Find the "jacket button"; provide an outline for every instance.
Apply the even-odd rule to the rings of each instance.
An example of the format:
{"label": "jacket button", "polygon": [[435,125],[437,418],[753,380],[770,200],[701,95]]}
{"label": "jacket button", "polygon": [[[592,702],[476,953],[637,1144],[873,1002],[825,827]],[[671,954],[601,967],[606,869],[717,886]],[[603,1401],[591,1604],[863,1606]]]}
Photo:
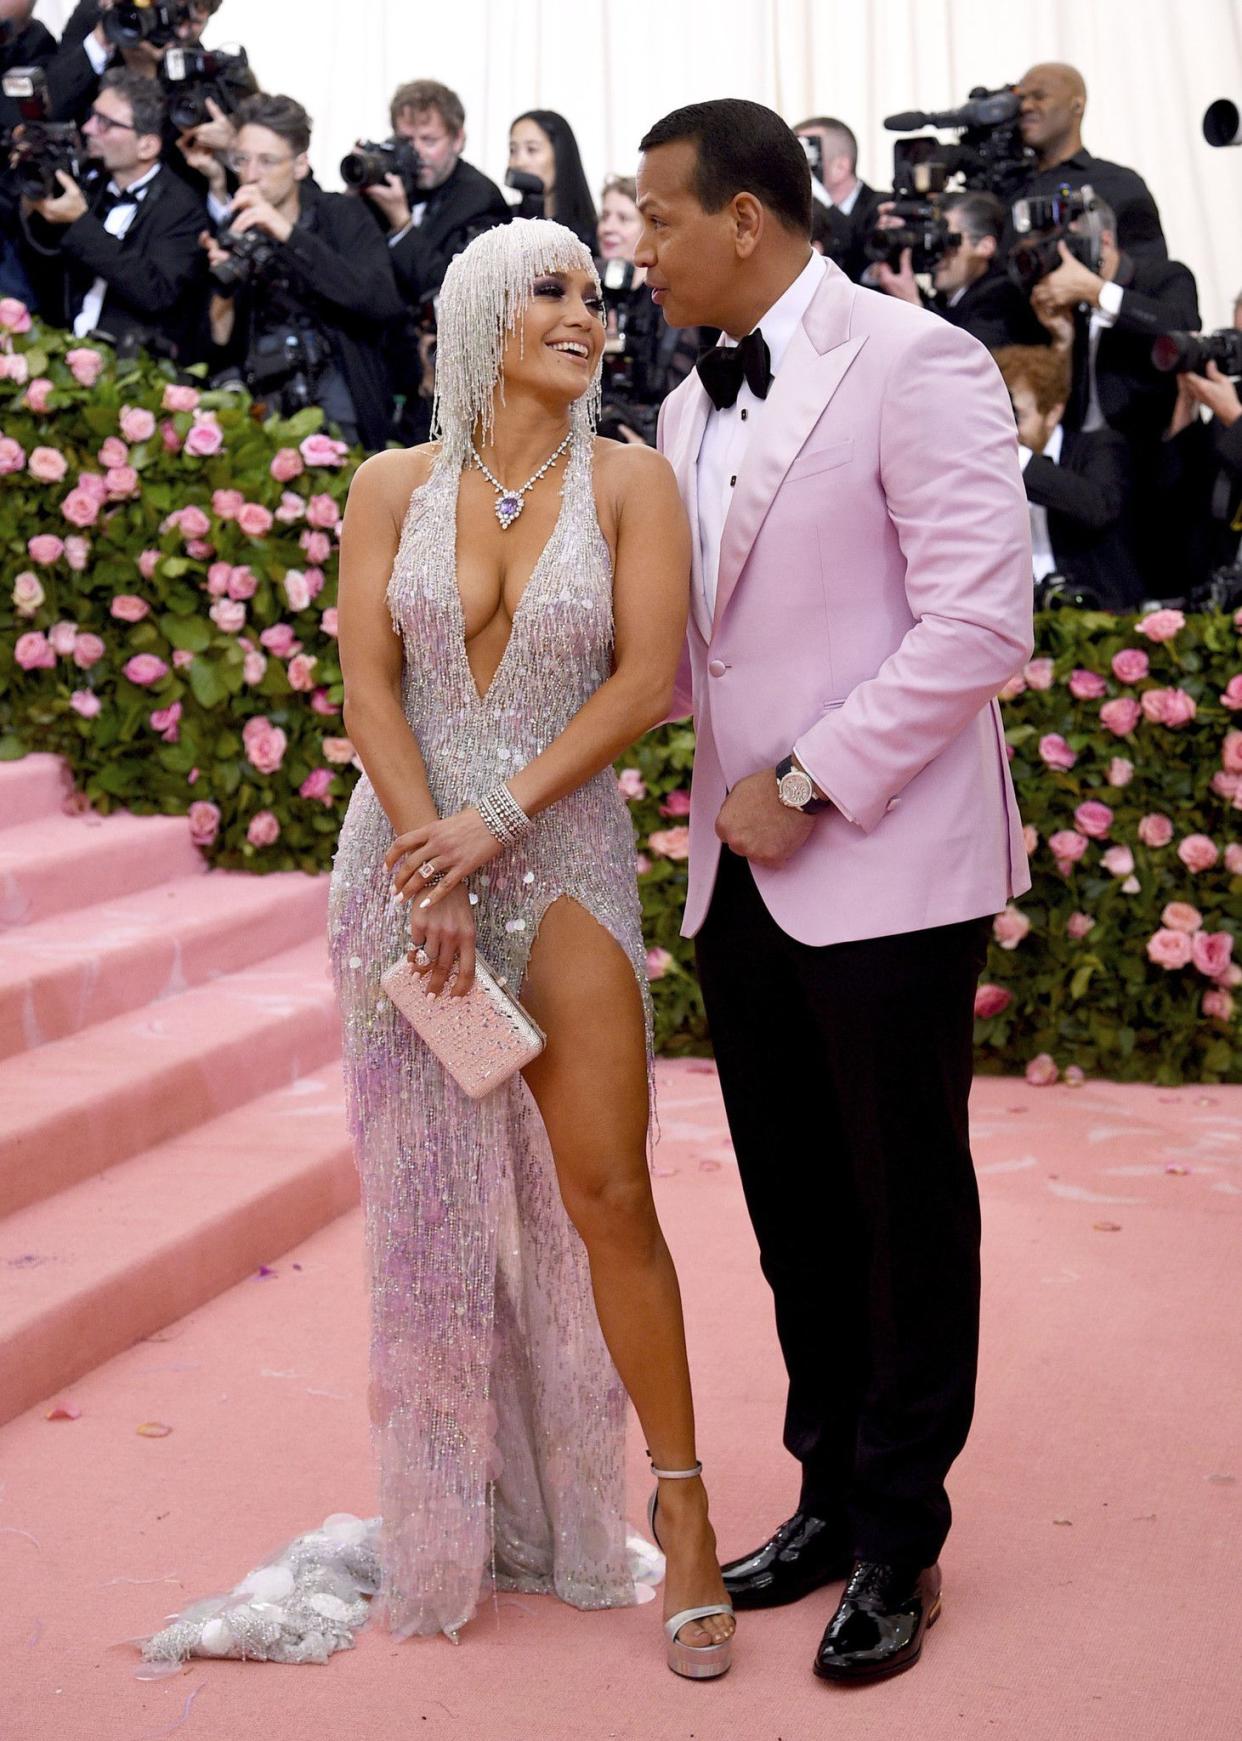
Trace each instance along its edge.
{"label": "jacket button", "polygon": [[713,677],[719,678],[724,675],[728,667],[725,662],[719,659],[712,659],[709,663],[708,668],[709,674]]}

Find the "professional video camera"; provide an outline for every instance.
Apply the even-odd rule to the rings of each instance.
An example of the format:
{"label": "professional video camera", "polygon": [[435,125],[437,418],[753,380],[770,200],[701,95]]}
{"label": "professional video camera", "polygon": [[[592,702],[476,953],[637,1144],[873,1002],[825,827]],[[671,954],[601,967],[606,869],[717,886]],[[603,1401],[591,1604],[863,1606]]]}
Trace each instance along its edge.
{"label": "professional video camera", "polygon": [[382,185],[390,174],[400,178],[408,203],[416,203],[421,162],[412,141],[398,136],[381,142],[359,141],[355,149],[343,158],[340,165],[340,175],[347,186],[358,189]]}
{"label": "professional video camera", "polygon": [[864,253],[870,262],[887,264],[893,272],[900,270],[902,252],[910,249],[912,270],[917,273],[931,271],[950,253],[960,247],[962,235],[951,230],[937,200],[919,200],[900,198],[891,203],[889,217],[901,222],[874,228],[864,240]]}
{"label": "professional video camera", "polygon": [[270,273],[280,257],[280,243],[258,228],[240,232],[225,229],[218,237],[219,246],[228,252],[228,258],[211,267],[211,275],[221,289],[230,294],[238,288]]}
{"label": "professional video camera", "polygon": [[1005,201],[1030,179],[1035,155],[1022,141],[1019,123],[1020,101],[1012,85],[990,91],[981,86],[971,90],[969,100],[959,108],[935,112],[909,111],[885,118],[884,127],[891,131],[905,132],[926,127],[958,132],[959,139],[949,144],[925,134],[895,141],[893,189],[897,196],[924,198],[946,190],[950,179],[959,178],[962,189],[988,191]]}
{"label": "professional video camera", "polygon": [[1059,246],[1063,241],[1074,258],[1098,273],[1101,261],[1101,228],[1095,196],[1088,186],[1074,191],[1064,185],[1054,193],[1016,200],[1012,207],[1013,222],[1019,238],[1009,253],[1008,268],[1010,279],[1028,296],[1033,287],[1061,265]]}
{"label": "professional video camera", "polygon": [[160,81],[167,96],[170,123],[180,133],[205,124],[212,119],[208,103],[213,102],[228,116],[254,88],[254,81],[245,49],[234,52],[208,51],[196,46],[177,45],[168,49],[160,68]]}
{"label": "professional video camera", "polygon": [[102,15],[105,36],[115,45],[121,47],[144,43],[154,47],[164,47],[175,40],[179,25],[192,21],[193,13],[188,0],[117,0],[117,4]]}
{"label": "professional video camera", "polygon": [[18,105],[21,122],[0,141],[0,149],[8,150],[8,162],[20,196],[34,202],[55,197],[63,191],[56,174],[61,170],[79,184],[85,179],[87,158],[85,144],[75,124],[49,121],[50,104],[46,74],[41,67],[17,68],[3,76],[3,93]]}
{"label": "professional video camera", "polygon": [[545,214],[545,185],[540,177],[510,168],[505,177],[505,185],[519,193],[520,199],[516,209],[516,216],[523,218],[542,218]]}
{"label": "professional video camera", "polygon": [[1197,334],[1186,332],[1172,332],[1160,335],[1153,344],[1152,359],[1154,366],[1162,372],[1195,373],[1206,376],[1208,362],[1215,362],[1222,373],[1235,379],[1242,378],[1242,330],[1224,329],[1210,334]]}

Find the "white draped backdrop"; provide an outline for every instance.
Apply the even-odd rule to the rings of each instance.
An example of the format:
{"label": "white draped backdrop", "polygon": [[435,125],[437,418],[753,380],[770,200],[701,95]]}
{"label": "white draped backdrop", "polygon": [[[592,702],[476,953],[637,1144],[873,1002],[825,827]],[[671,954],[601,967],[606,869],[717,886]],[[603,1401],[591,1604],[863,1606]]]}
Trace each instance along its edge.
{"label": "white draped backdrop", "polygon": [[[468,158],[498,180],[506,165],[508,123],[525,108],[544,107],[564,112],[577,133],[588,174],[597,187],[607,171],[633,173],[637,141],[654,118],[683,103],[727,94],[763,101],[794,122],[810,113],[833,113],[848,120],[860,138],[862,174],[875,185],[888,185],[892,138],[881,127],[884,114],[912,108],[939,109],[961,102],[972,85],[1011,82],[1036,60],[1068,60],[1082,69],[1090,92],[1084,139],[1090,151],[1138,168],[1157,197],[1171,253],[1197,272],[1204,327],[1226,325],[1242,281],[1242,150],[1211,150],[1201,138],[1200,117],[1210,101],[1225,95],[1242,105],[1242,0],[877,0],[631,0],[248,0],[226,0],[207,42],[245,41],[264,86],[298,96],[317,123],[312,158],[325,185],[339,186],[336,165],[356,136],[384,136],[390,90],[409,77],[436,77],[459,91],[468,113]],[[73,0],[39,0],[36,10],[55,30],[72,9]]]}

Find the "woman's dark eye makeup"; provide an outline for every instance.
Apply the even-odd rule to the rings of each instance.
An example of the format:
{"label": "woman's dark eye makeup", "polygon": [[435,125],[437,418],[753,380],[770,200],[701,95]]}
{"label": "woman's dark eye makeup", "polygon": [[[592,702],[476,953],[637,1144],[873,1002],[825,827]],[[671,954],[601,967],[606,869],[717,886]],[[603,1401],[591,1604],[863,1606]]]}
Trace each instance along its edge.
{"label": "woman's dark eye makeup", "polygon": [[[566,286],[561,280],[553,278],[537,280],[532,289],[532,294],[536,296],[562,299],[566,293]],[[597,296],[584,297],[584,304],[591,313],[602,319],[604,309],[603,299]]]}

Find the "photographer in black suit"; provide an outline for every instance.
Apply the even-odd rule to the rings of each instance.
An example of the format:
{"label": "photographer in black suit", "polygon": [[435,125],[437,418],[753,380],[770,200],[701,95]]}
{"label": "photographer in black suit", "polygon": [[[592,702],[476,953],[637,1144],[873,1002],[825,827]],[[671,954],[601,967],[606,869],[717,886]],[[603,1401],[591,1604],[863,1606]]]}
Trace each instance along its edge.
{"label": "photographer in black suit", "polygon": [[[1162,538],[1158,557],[1178,594],[1206,584],[1214,571],[1242,560],[1242,402],[1237,383],[1224,374],[1215,362],[1208,362],[1205,373],[1184,373],[1177,376],[1178,395],[1170,425],[1161,448],[1155,486],[1153,520]],[[1205,422],[1202,410],[1211,414]]]}
{"label": "photographer in black suit", "polygon": [[1002,347],[994,354],[1013,403],[1020,445],[1019,454],[1031,515],[1033,576],[1036,586],[1054,572],[1064,577],[1070,590],[1085,593],[1100,608],[1122,612],[1137,604],[1143,594],[1140,579],[1121,533],[1129,495],[1130,462],[1126,440],[1105,427],[1089,433],[1067,429],[1063,422],[1069,385],[1068,359],[1048,345]]}
{"label": "photographer in black suit", "polygon": [[323,192],[312,179],[308,157],[312,125],[304,108],[288,96],[260,95],[246,99],[234,116],[237,134],[228,165],[240,185],[223,218],[228,228],[203,238],[216,282],[210,313],[216,364],[233,370],[255,396],[290,412],[307,404],[319,405],[348,442],[383,448],[391,429],[392,394],[383,331],[403,309],[387,247],[369,213],[352,197]]}
{"label": "photographer in black suit", "polygon": [[[54,119],[84,122],[107,70],[124,68],[138,76],[156,80],[168,44],[141,40],[117,44],[108,33],[104,15],[116,7],[119,0],[81,0],[64,27],[59,49],[47,67]],[[188,45],[197,43],[210,20],[223,4],[223,0],[175,0],[176,19],[174,41]]]}
{"label": "photographer in black suit", "polygon": [[207,276],[198,240],[208,218],[204,207],[161,160],[165,99],[154,81],[119,68],[106,74],[83,131],[91,155],[104,172],[85,190],[61,170],[58,194],[35,202],[23,201],[23,256],[43,318],[83,336],[98,331],[124,348],[153,348],[187,361],[201,355]]}
{"label": "photographer in black suit", "polygon": [[867,265],[863,244],[867,235],[875,225],[879,206],[892,195],[873,189],[857,175],[858,146],[855,134],[845,122],[832,117],[816,116],[797,124],[793,130],[799,138],[814,140],[819,146],[821,171],[818,179],[831,204],[830,230],[835,246],[826,249],[854,281],[858,281]]}
{"label": "photographer in black suit", "polygon": [[[46,66],[56,54],[56,40],[44,25],[33,18],[34,0],[0,0],[0,77],[17,68]],[[0,297],[14,297],[29,305],[33,303],[35,294],[23,267],[17,245],[19,202],[18,191],[4,166],[0,164]],[[18,103],[0,91],[0,134],[4,134],[21,120]]]}
{"label": "photographer in black suit", "polygon": [[910,249],[902,250],[900,270],[894,271],[887,263],[877,262],[872,269],[872,283],[880,290],[904,300],[925,304],[948,322],[968,332],[991,350],[1000,346],[1048,343],[1047,336],[1026,300],[998,261],[999,243],[1005,221],[1005,208],[995,196],[982,190],[950,194],[941,204],[948,231],[959,239],[936,264],[932,272],[933,294],[929,300],[922,295],[910,264]]}

